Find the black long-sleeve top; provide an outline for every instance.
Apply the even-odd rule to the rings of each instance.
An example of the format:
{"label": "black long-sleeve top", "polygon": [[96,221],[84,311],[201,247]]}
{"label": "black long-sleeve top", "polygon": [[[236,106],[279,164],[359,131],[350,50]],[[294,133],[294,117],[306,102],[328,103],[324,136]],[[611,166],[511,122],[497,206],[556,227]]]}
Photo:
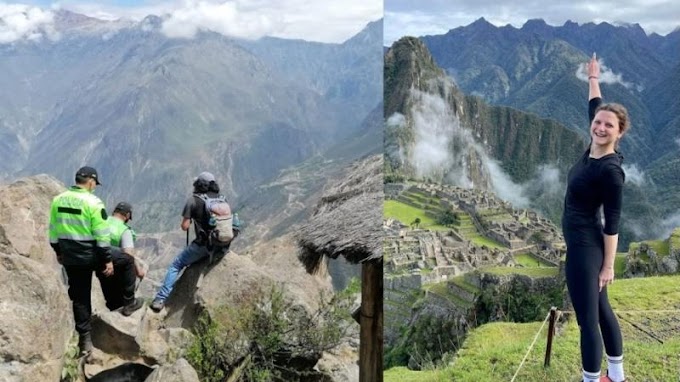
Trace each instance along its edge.
{"label": "black long-sleeve top", "polygon": [[[623,157],[617,152],[596,159],[590,157],[590,149],[589,147],[568,172],[568,184],[565,199],[564,211],[562,220],[563,230],[567,244],[596,245],[602,241],[601,232],[610,235],[617,234],[621,210],[623,185],[625,180],[625,175],[621,167]],[[601,98],[595,98],[589,101],[589,116],[592,123],[596,109],[602,102]],[[599,209],[603,205],[604,221],[604,227],[602,227]]]}

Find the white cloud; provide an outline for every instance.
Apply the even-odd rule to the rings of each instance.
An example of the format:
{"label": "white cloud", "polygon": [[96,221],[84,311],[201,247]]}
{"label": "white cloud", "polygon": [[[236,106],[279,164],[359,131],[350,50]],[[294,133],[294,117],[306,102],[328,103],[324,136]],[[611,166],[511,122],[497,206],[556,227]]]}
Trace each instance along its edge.
{"label": "white cloud", "polygon": [[406,120],[404,115],[400,113],[396,112],[390,116],[387,120],[386,123],[388,127],[401,127],[405,126]]}
{"label": "white cloud", "polygon": [[660,227],[661,231],[658,239],[665,239],[669,237],[673,230],[680,227],[680,209],[673,214],[665,218],[661,222]]}
{"label": "white cloud", "polygon": [[210,30],[224,35],[242,38],[256,39],[266,35],[275,34],[281,27],[282,19],[265,13],[249,12],[241,8],[238,2],[213,3],[205,1],[191,1],[184,7],[174,10],[170,15],[168,19],[164,20],[161,31],[170,38],[193,38],[199,30]]}
{"label": "white cloud", "polygon": [[[415,140],[410,160],[419,177],[433,177],[441,179],[450,168],[455,167],[454,163],[458,162],[451,151],[450,144],[456,129],[459,129],[458,121],[455,117],[444,99],[436,95],[412,89],[410,98],[415,101],[412,108],[413,127],[415,134]],[[461,181],[455,183],[462,186],[470,186]],[[462,179],[466,179],[463,173]]]}
{"label": "white cloud", "polygon": [[526,187],[522,185],[513,182],[509,175],[505,173],[497,162],[487,157],[485,160],[487,168],[491,177],[491,181],[494,192],[502,199],[511,203],[514,207],[521,208],[526,208],[531,204],[525,195],[526,191]]}
{"label": "white cloud", "polygon": [[32,6],[21,4],[14,4],[0,3],[0,43],[11,43],[21,39],[34,40],[39,40],[43,38],[47,38],[53,40],[59,37],[54,28],[54,17],[51,11]]}
{"label": "white cloud", "polygon": [[461,127],[458,117],[447,101],[446,95],[452,85],[450,77],[444,77],[433,80],[438,83],[433,87],[444,86],[444,98],[437,94],[411,89],[410,100],[412,104],[411,115],[415,137],[415,141],[410,153],[409,161],[414,167],[419,178],[429,178],[463,187],[489,188],[500,198],[520,207],[527,207],[530,201],[524,196],[526,187],[515,183],[502,169],[499,163],[489,156],[482,145],[476,142],[470,131]]}
{"label": "white cloud", "polygon": [[[607,67],[602,59],[597,59],[600,64],[600,71],[599,82],[607,84],[615,84],[617,83],[629,89],[635,89],[639,91],[643,91],[643,87],[640,85],[636,85],[632,83],[624,81],[621,74],[614,73],[611,69]],[[581,80],[588,83],[588,75],[586,65],[586,63],[581,63],[578,67],[576,71],[576,77]]]}
{"label": "white cloud", "polygon": [[639,186],[643,186],[647,183],[645,179],[645,175],[643,171],[638,168],[636,164],[629,165],[625,164],[622,167],[625,173],[625,179],[627,183],[631,183],[635,184]]}
{"label": "white cloud", "polygon": [[90,1],[66,1],[56,6],[93,17],[108,20],[124,18],[140,21],[148,15],[167,16],[162,29],[168,36],[190,38],[198,31],[208,30],[230,36],[244,38],[257,38],[265,35],[284,38],[336,43],[342,42],[354,36],[369,23],[382,17],[382,0],[335,0],[331,1],[297,0],[181,0],[152,2],[133,7],[116,6]]}
{"label": "white cloud", "polygon": [[531,187],[541,190],[542,193],[556,194],[560,193],[561,195],[565,190],[565,186],[563,183],[563,179],[558,168],[553,165],[542,165],[538,167],[536,175],[529,183]]}
{"label": "white cloud", "polygon": [[677,138],[675,141],[678,146],[680,147],[680,138]]}

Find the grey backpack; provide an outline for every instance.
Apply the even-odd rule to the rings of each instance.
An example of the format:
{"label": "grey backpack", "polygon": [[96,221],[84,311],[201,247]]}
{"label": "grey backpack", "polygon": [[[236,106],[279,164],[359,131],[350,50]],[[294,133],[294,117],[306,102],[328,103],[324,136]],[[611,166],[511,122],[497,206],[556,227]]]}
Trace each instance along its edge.
{"label": "grey backpack", "polygon": [[218,246],[225,246],[229,244],[234,237],[233,228],[233,218],[230,207],[225,198],[221,195],[215,198],[210,197],[205,194],[194,194],[204,202],[206,213],[209,217],[208,226],[208,238],[211,245]]}

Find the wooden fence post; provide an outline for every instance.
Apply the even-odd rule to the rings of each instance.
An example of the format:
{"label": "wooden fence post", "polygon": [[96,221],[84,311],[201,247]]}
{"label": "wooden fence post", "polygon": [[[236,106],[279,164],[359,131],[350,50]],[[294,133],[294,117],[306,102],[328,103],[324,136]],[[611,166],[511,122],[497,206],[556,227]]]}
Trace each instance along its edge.
{"label": "wooden fence post", "polygon": [[555,327],[556,315],[557,307],[552,307],[550,311],[549,325],[546,350],[544,365],[544,369],[545,368],[550,366],[550,362],[552,346],[553,339],[555,331]]}

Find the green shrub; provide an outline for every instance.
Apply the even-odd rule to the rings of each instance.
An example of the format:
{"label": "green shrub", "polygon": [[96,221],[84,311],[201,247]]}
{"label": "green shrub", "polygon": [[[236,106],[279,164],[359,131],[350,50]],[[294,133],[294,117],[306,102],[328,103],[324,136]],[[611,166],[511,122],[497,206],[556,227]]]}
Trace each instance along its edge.
{"label": "green shrub", "polygon": [[328,298],[321,293],[319,297],[318,309],[311,314],[301,307],[295,305],[284,294],[281,286],[268,289],[252,286],[237,299],[239,306],[220,307],[210,314],[204,310],[193,329],[195,337],[186,357],[198,373],[201,381],[214,382],[229,380],[262,382],[269,381],[298,380],[307,372],[290,366],[289,361],[319,358],[322,353],[338,346],[347,333],[351,325],[355,325],[351,319],[349,309],[354,298],[348,294],[338,294]]}

